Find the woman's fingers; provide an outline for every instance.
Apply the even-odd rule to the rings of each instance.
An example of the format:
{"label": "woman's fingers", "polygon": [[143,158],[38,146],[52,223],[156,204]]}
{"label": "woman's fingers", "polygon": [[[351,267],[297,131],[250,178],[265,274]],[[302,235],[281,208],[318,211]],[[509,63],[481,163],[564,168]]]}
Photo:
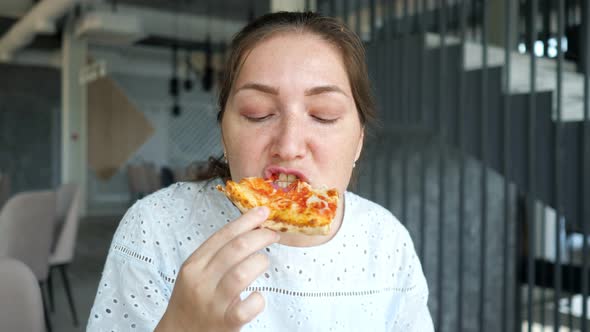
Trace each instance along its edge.
{"label": "woman's fingers", "polygon": [[241,234],[256,228],[266,220],[269,214],[269,211],[267,207],[258,207],[250,210],[235,220],[227,224],[209,238],[196,250],[189,256],[186,262],[189,263],[194,260],[198,260],[206,265],[209,261],[216,253],[220,249],[230,241]]}
{"label": "woman's fingers", "polygon": [[246,289],[254,280],[268,269],[269,263],[267,256],[260,253],[255,253],[240,262],[227,271],[218,283],[215,293],[217,298],[222,306],[230,307],[233,301],[240,296],[240,293]]}
{"label": "woman's fingers", "polygon": [[247,298],[242,301],[235,301],[233,305],[229,307],[225,314],[225,318],[228,323],[233,326],[242,326],[253,320],[256,316],[262,312],[265,306],[265,301],[262,295],[258,292],[252,292]]}
{"label": "woman's fingers", "polygon": [[220,278],[231,268],[257,251],[271,244],[279,241],[280,237],[276,232],[266,229],[256,229],[237,236],[219,250],[210,261],[206,268],[210,272],[212,276],[216,275]]}
{"label": "woman's fingers", "polygon": [[245,301],[240,301],[240,293],[268,268],[268,259],[264,254],[254,253],[272,243],[277,242],[280,237],[274,231],[258,228],[268,217],[269,213],[268,208],[262,207],[251,210],[219,230],[206,240],[184,263],[180,270],[167,311],[170,311],[165,316],[178,321],[178,317],[190,317],[191,315],[185,315],[187,308],[202,308],[198,320],[202,324],[213,326],[227,325],[227,319],[231,319],[236,329],[254,318],[264,307],[264,302],[260,295],[251,296]]}

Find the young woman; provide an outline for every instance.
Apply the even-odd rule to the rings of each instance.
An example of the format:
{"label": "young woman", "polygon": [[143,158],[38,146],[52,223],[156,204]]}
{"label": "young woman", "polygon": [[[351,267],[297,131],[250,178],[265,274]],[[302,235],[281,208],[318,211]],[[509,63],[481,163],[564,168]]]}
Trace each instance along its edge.
{"label": "young woman", "polygon": [[[337,20],[312,13],[283,13],[266,14],[245,27],[234,39],[219,97],[219,122],[221,127],[225,160],[218,168],[218,178],[203,182],[175,184],[139,201],[127,212],[115,234],[89,321],[88,330],[234,331],[433,331],[427,304],[428,289],[420,264],[407,231],[387,210],[346,190],[363,145],[364,131],[374,112],[362,43],[357,36]],[[265,177],[280,173],[297,177],[315,187],[324,186],[338,189],[341,195],[330,233],[325,236],[279,233],[258,226],[269,216],[267,208],[256,208],[242,215],[215,186],[230,178],[236,181],[250,176]]]}

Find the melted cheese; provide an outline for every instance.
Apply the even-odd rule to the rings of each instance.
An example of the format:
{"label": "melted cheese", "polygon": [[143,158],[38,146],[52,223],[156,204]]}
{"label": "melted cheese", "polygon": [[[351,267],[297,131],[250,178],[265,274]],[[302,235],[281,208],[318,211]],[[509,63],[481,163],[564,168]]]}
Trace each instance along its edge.
{"label": "melted cheese", "polygon": [[314,189],[307,183],[297,180],[284,190],[278,189],[273,186],[272,181],[259,178],[246,178],[237,183],[232,181],[228,181],[225,189],[217,187],[222,191],[244,212],[256,206],[266,206],[270,208],[271,213],[268,219],[276,222],[283,223],[299,227],[322,227],[330,224],[335,215],[339,197],[336,189]]}

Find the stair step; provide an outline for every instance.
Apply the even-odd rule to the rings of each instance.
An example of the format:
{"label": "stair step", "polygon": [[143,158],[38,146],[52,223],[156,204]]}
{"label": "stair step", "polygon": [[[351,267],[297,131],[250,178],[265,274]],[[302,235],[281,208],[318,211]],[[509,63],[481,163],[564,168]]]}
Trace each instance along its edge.
{"label": "stair step", "polygon": [[[583,117],[583,74],[577,72],[575,63],[568,61],[563,61],[562,98],[562,121],[582,121]],[[531,91],[530,80],[530,55],[511,51],[510,93],[527,93]],[[536,58],[536,91],[556,91],[557,85],[557,59]],[[469,41],[465,43],[464,56],[464,69],[469,70],[482,69],[483,46],[479,43]],[[505,62],[504,48],[488,45],[487,60],[489,67],[504,66]],[[426,49],[434,49],[440,47],[441,38],[437,34],[429,33],[425,36]],[[460,44],[460,39],[454,36],[447,36],[444,41],[447,46]],[[552,105],[555,113],[557,108],[557,99],[555,98]]]}

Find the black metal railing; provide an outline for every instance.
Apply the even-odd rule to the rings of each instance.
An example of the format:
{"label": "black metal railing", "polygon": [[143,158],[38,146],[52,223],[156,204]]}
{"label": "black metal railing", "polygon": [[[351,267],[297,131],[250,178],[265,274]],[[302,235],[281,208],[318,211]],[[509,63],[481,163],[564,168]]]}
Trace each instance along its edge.
{"label": "black metal railing", "polygon": [[[367,144],[360,180],[356,190],[390,209],[411,232],[427,278],[431,292],[429,304],[437,331],[533,331],[533,325],[574,330],[588,331],[587,307],[589,282],[590,164],[589,76],[585,69],[590,67],[590,4],[581,0],[435,0],[378,1],[374,0],[317,1],[317,11],[342,18],[366,41],[369,69],[378,103],[382,125]],[[490,45],[491,25],[497,30],[499,23],[503,31],[500,47]],[[555,83],[550,92],[536,83],[550,76]],[[565,71],[569,77],[581,77],[580,84],[565,84]],[[571,89],[581,89],[581,100],[577,101]],[[581,249],[572,245],[576,238],[581,239]],[[542,54],[534,49],[540,42],[543,50]],[[572,116],[573,106],[583,110]],[[519,81],[528,77],[528,87]],[[582,308],[575,307],[580,295]],[[478,63],[466,68],[468,61]]]}

